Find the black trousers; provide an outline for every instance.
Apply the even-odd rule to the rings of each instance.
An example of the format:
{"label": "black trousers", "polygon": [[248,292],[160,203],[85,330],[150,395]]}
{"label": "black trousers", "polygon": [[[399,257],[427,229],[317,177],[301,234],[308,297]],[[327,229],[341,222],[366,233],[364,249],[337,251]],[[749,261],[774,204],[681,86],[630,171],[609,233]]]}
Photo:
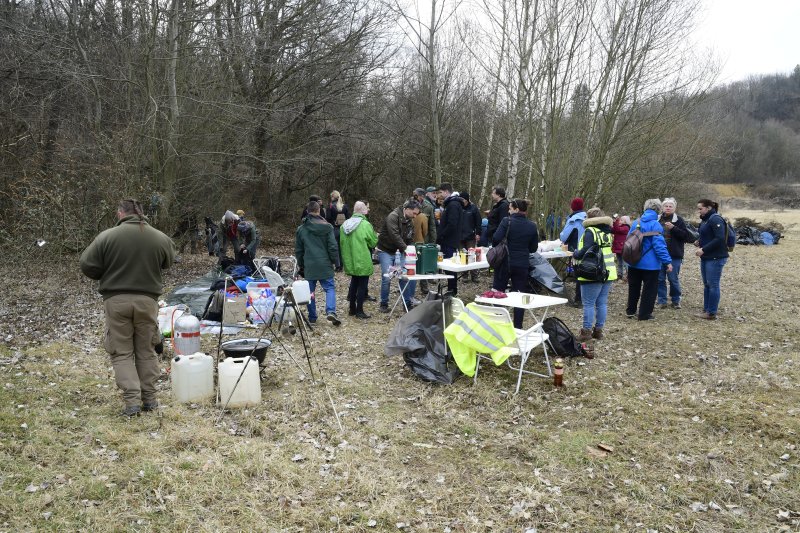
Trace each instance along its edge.
{"label": "black trousers", "polygon": [[627,315],[637,314],[639,319],[646,319],[651,316],[656,302],[657,294],[659,270],[646,270],[630,267],[628,270],[628,298],[626,312]]}
{"label": "black trousers", "polygon": [[357,312],[363,312],[363,304],[367,294],[369,276],[351,276],[347,299],[350,301],[350,311]]}
{"label": "black trousers", "polygon": [[[505,291],[507,286],[510,277],[512,291],[526,292],[530,292],[528,288],[528,267],[508,267],[508,260],[502,265],[495,269],[493,286],[496,290]],[[523,321],[525,310],[514,308],[513,326],[518,329],[522,328]]]}

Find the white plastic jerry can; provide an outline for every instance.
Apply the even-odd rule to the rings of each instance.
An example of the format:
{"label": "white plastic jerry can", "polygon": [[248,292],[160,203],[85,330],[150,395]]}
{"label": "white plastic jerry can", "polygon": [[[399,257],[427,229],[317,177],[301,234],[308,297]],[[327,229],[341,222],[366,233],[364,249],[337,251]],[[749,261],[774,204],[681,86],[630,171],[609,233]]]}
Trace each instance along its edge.
{"label": "white plastic jerry can", "polygon": [[261,401],[261,393],[259,373],[257,360],[253,359],[248,362],[249,357],[241,358],[227,358],[219,363],[218,368],[220,399],[220,404],[229,408],[234,408],[258,405]]}
{"label": "white plastic jerry can", "polygon": [[214,393],[213,378],[213,357],[200,352],[189,355],[179,355],[172,359],[170,374],[173,394],[176,400],[181,403],[189,403],[203,400],[213,397]]}

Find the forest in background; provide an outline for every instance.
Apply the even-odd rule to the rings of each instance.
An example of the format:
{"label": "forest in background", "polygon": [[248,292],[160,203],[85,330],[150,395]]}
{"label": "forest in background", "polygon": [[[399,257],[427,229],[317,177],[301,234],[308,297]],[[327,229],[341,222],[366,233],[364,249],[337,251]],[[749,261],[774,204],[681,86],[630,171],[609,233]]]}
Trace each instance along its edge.
{"label": "forest in background", "polygon": [[800,66],[790,74],[758,77],[724,86],[715,86],[716,67],[708,55],[694,52],[690,37],[700,4],[697,0],[485,0],[476,4],[434,0],[421,13],[415,5],[367,0],[0,0],[0,238],[9,250],[42,236],[60,251],[79,251],[98,231],[111,225],[117,200],[134,196],[147,205],[156,193],[160,199],[158,226],[170,232],[188,206],[217,220],[225,208],[243,209],[262,223],[293,223],[308,195],[340,190],[347,201],[368,200],[379,217],[418,187],[449,181],[486,209],[492,184],[504,185],[511,195],[532,199],[538,223],[551,211],[565,211],[569,198],[579,195],[610,210],[635,210],[646,197],[672,195],[703,182],[743,182],[765,196],[790,201],[800,169]]}

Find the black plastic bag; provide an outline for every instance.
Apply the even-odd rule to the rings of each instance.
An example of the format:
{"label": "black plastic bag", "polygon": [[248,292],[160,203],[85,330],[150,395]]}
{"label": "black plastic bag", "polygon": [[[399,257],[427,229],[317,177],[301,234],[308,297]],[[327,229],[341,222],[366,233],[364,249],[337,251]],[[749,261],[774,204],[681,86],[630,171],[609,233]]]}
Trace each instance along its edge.
{"label": "black plastic bag", "polygon": [[555,269],[548,260],[544,258],[538,253],[533,253],[529,255],[529,274],[530,280],[536,284],[549,290],[557,294],[564,294],[564,284]]}
{"label": "black plastic bag", "polygon": [[[443,312],[443,300],[430,300],[424,302],[399,319],[389,336],[385,348],[385,355],[403,355],[405,362],[416,375],[425,381],[448,384],[452,384],[461,374],[450,353],[444,340],[442,316]],[[444,306],[449,308],[449,301],[445,301]]]}
{"label": "black plastic bag", "polygon": [[757,228],[749,226],[736,228],[736,244],[741,245],[760,245],[764,243],[761,237],[761,231]]}

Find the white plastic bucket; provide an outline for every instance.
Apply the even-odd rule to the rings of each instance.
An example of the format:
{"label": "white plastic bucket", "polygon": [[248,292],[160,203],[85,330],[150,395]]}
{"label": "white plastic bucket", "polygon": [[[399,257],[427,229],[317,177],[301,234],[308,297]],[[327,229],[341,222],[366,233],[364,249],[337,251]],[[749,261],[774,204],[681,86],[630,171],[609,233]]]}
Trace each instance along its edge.
{"label": "white plastic bucket", "polygon": [[227,358],[219,363],[218,371],[220,398],[220,404],[229,408],[234,408],[258,405],[261,401],[261,392],[257,359],[243,358]]}
{"label": "white plastic bucket", "polygon": [[214,393],[213,380],[213,357],[202,353],[196,353],[189,355],[179,355],[172,359],[170,372],[173,396],[179,403],[188,403],[200,401],[213,397]]}

